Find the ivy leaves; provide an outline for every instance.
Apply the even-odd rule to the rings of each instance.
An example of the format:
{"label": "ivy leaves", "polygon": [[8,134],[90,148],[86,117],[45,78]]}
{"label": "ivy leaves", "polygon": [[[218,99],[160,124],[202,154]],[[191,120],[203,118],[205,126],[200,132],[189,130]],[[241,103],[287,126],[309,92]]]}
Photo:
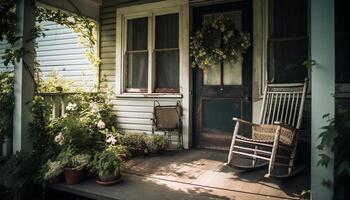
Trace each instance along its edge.
{"label": "ivy leaves", "polygon": [[[320,144],[316,147],[320,150],[324,150],[329,149],[333,152],[335,157],[334,162],[336,181],[338,181],[338,184],[342,184],[341,182],[350,177],[350,148],[349,150],[350,142],[350,113],[348,109],[341,107],[336,107],[336,113],[335,118],[329,119],[329,114],[324,115],[323,118],[328,118],[329,125],[322,127],[324,131],[320,133],[319,137],[321,140]],[[329,163],[334,159],[328,155],[324,153],[319,154],[320,158],[317,164],[323,166],[328,167]],[[325,185],[330,185],[325,182]]]}

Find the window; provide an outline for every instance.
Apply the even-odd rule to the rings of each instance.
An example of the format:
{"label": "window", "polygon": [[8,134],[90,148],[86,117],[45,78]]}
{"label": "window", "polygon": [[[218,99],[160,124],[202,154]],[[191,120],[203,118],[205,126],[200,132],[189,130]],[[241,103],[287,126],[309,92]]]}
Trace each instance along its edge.
{"label": "window", "polygon": [[177,13],[176,14],[172,14],[156,16],[155,21],[155,63],[156,77],[155,92],[179,92],[179,28],[179,17]]}
{"label": "window", "polygon": [[335,4],[335,68],[336,72],[335,79],[338,84],[350,83],[350,47],[349,49],[350,43],[350,28],[349,23],[350,15],[349,8],[350,4],[349,1],[343,0],[338,0],[334,2]]}
{"label": "window", "polygon": [[145,18],[131,19],[127,21],[127,41],[126,62],[127,78],[126,91],[131,92],[147,92],[148,76],[148,41],[147,43],[148,37],[148,32],[143,30],[147,30],[148,24],[148,17],[143,17]]}
{"label": "window", "polygon": [[179,93],[179,76],[180,70],[179,66],[180,60],[179,35],[179,12],[158,13],[154,12],[150,12],[140,17],[131,17],[125,16],[124,21],[125,26],[122,32],[125,36],[122,38],[123,42],[124,60],[122,63],[124,71],[124,88],[121,89],[125,92],[134,93]]}
{"label": "window", "polygon": [[268,48],[268,78],[270,82],[281,83],[302,82],[308,75],[308,70],[301,64],[308,59],[309,51],[308,26],[308,1],[304,0],[269,0],[269,25]]}
{"label": "window", "polygon": [[[242,85],[242,63],[238,62],[233,64],[229,62],[221,62],[208,67],[203,70],[203,84],[209,86],[213,86],[234,85]],[[204,16],[204,21],[211,20],[222,15],[226,18],[230,18],[234,22],[237,29],[240,30],[242,29],[242,15],[241,11],[232,11],[218,14],[214,13],[215,14],[209,14]],[[221,35],[216,33],[215,43],[217,47],[221,46]]]}

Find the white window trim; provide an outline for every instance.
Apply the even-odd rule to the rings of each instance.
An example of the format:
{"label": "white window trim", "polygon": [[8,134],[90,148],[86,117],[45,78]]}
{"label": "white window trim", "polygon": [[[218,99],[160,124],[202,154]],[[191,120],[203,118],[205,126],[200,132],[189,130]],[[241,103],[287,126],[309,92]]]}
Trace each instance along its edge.
{"label": "white window trim", "polygon": [[[184,74],[184,70],[188,72],[188,50],[185,49],[188,48],[188,36],[183,34],[184,28],[188,23],[188,17],[185,21],[183,15],[188,11],[184,12],[185,8],[188,4],[187,0],[167,0],[165,1],[119,8],[117,8],[116,31],[116,96],[130,96],[130,93],[125,92],[126,80],[126,68],[124,58],[126,47],[126,33],[127,27],[126,20],[135,18],[148,17],[148,84],[147,93],[142,93],[132,94],[133,97],[145,97],[145,94],[155,96],[158,94],[153,92],[155,83],[154,52],[153,53],[155,42],[154,34],[155,26],[155,16],[174,13],[179,13],[179,90],[180,94],[184,94],[185,90],[184,89],[189,87],[183,87],[183,81],[181,77],[188,73]],[[179,96],[179,93],[172,94],[167,92],[166,96]],[[164,96],[164,94],[159,94],[159,96]],[[188,33],[188,30],[184,31]]]}

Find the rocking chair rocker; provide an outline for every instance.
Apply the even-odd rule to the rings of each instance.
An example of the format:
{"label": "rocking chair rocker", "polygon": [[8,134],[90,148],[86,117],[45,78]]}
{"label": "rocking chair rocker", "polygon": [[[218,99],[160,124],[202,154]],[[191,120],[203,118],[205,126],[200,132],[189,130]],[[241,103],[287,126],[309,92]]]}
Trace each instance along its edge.
{"label": "rocking chair rocker", "polygon": [[[227,164],[233,167],[246,170],[251,169],[260,168],[268,165],[268,171],[265,177],[275,176],[276,177],[288,177],[292,175],[298,139],[298,131],[301,124],[303,113],[303,109],[307,85],[307,78],[304,83],[278,84],[268,84],[265,88],[259,122],[258,124],[253,123],[237,118],[233,118],[236,123],[229,152]],[[251,127],[251,137],[243,136],[240,130],[240,125],[247,125]],[[287,172],[281,175],[273,174],[275,166],[280,166],[287,167]],[[243,165],[235,163],[231,163],[237,157],[250,160],[247,165]],[[257,161],[263,161],[262,163]]]}

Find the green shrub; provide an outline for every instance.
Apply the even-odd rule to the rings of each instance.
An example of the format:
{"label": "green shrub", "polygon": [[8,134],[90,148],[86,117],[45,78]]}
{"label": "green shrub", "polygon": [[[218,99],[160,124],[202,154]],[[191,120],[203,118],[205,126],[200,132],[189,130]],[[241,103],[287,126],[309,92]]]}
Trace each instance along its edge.
{"label": "green shrub", "polygon": [[0,126],[0,142],[7,136],[11,137],[12,135],[13,125],[13,121],[14,99],[14,77],[13,72],[4,72],[0,73]]}

